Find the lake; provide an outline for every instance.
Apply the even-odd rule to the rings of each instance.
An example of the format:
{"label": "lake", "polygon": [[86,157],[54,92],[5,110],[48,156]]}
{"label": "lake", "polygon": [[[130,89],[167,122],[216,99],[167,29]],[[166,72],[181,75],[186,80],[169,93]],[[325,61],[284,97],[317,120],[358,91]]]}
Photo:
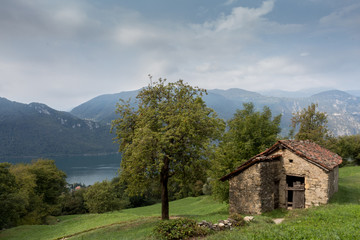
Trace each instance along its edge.
{"label": "lake", "polygon": [[[44,158],[55,160],[56,166],[67,174],[67,183],[82,183],[86,185],[91,185],[97,181],[110,180],[116,176],[120,166],[121,158],[121,154],[117,153],[112,154],[100,155],[88,155],[66,156],[62,156],[46,157]],[[0,158],[0,162],[9,162],[13,164],[20,163],[30,163],[33,158],[29,157],[22,157],[18,158],[14,157],[15,158]]]}

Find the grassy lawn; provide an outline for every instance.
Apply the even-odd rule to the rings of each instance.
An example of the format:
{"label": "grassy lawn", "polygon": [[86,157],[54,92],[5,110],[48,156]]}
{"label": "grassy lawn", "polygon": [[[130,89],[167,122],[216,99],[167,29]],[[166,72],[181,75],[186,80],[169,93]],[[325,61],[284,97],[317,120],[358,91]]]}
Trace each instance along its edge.
{"label": "grassy lawn", "polygon": [[[159,203],[155,205],[101,214],[91,214],[64,216],[58,217],[61,221],[54,225],[44,225],[20,226],[0,232],[0,239],[11,239],[42,240],[59,239],[66,236],[72,236],[71,239],[139,239],[148,237],[155,223],[159,221],[160,211],[161,207]],[[186,216],[200,221],[201,220],[215,221],[223,218],[227,218],[228,214],[228,209],[227,205],[216,202],[208,197],[192,197],[172,202],[170,204],[170,214],[173,216]]]}
{"label": "grassy lawn", "polygon": [[[360,167],[345,167],[340,169],[339,190],[328,205],[307,209],[288,211],[278,210],[255,217],[255,221],[245,227],[231,231],[215,233],[205,239],[360,239]],[[159,220],[160,212],[160,204],[102,214],[92,214],[65,216],[59,217],[60,222],[54,225],[47,225],[21,226],[0,232],[0,239],[59,239],[66,236],[70,239],[99,239],[103,240],[112,239],[151,239],[151,233],[154,226]],[[228,206],[217,202],[208,197],[199,197],[197,198],[188,198],[176,201],[170,203],[170,216],[185,216],[199,221],[204,220],[215,222],[228,217]],[[270,220],[277,217],[285,217],[283,224],[276,225]]]}
{"label": "grassy lawn", "polygon": [[[340,169],[339,186],[339,191],[333,197],[328,205],[306,209],[302,209],[289,211],[275,211],[255,217],[255,221],[247,227],[228,232],[221,232],[208,237],[207,239],[241,239],[274,239],[278,240],[293,239],[322,239],[326,240],[345,239],[360,239],[360,166],[355,167],[345,167]],[[277,226],[269,221],[268,217],[285,217],[285,221]]]}

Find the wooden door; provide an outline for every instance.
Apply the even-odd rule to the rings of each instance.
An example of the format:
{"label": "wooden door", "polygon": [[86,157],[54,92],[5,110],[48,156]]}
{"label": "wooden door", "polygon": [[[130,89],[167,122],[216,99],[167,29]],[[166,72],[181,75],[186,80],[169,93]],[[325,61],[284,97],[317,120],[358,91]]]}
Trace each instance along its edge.
{"label": "wooden door", "polygon": [[305,206],[305,191],[303,190],[294,190],[293,193],[293,208],[304,208]]}

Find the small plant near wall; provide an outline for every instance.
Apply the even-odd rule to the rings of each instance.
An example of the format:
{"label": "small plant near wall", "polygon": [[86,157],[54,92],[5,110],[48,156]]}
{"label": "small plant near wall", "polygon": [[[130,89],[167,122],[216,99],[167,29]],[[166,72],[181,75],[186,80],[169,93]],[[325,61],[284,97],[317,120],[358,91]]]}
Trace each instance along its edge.
{"label": "small plant near wall", "polygon": [[205,228],[198,226],[196,221],[191,219],[183,218],[177,218],[179,219],[174,219],[170,220],[160,221],[154,229],[154,234],[156,238],[170,240],[183,239],[187,239],[193,237],[204,236],[208,234],[209,230]]}

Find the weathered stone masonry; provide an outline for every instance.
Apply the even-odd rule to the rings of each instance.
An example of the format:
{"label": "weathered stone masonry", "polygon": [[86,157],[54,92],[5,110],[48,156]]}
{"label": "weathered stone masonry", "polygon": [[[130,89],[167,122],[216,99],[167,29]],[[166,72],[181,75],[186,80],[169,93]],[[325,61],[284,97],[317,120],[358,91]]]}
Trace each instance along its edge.
{"label": "weathered stone masonry", "polygon": [[263,212],[270,211],[276,208],[298,208],[314,206],[327,203],[332,195],[338,190],[338,166],[342,161],[340,157],[333,153],[313,143],[306,141],[295,141],[288,140],[276,142],[276,144],[264,152],[254,157],[242,165],[235,171],[223,177],[221,180],[229,180],[230,188],[229,195],[230,213],[258,214]]}

